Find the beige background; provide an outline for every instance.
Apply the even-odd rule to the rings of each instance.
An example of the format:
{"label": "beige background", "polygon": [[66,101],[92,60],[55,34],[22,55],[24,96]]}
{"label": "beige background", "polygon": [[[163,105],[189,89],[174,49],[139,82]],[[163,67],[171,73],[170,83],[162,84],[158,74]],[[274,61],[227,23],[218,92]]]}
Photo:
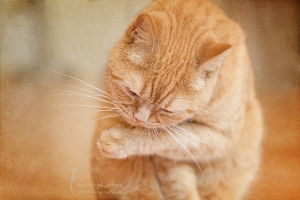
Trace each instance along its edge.
{"label": "beige background", "polygon": [[[90,165],[90,153],[96,113],[89,107],[66,105],[73,104],[98,105],[95,99],[85,99],[81,96],[67,95],[68,91],[73,91],[89,94],[86,90],[96,91],[83,83],[54,72],[49,69],[76,77],[100,88],[105,80],[103,72],[109,51],[138,11],[152,1],[148,0],[9,0],[1,0],[0,5],[1,85],[1,121],[0,144],[0,199],[93,199],[93,195],[87,193],[91,182]],[[297,0],[251,0],[245,1],[231,0],[214,0],[231,18],[241,24],[246,32],[251,56],[255,69],[258,92],[264,110],[266,127],[262,168],[256,183],[249,193],[247,199],[300,199],[300,175],[300,29],[300,6]]]}

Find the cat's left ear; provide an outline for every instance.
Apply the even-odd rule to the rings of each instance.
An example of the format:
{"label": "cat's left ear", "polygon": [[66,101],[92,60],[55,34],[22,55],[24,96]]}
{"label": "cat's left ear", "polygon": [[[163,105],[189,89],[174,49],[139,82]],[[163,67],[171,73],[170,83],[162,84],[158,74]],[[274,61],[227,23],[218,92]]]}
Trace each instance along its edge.
{"label": "cat's left ear", "polygon": [[202,60],[201,67],[203,69],[207,72],[212,72],[214,71],[223,64],[224,61],[229,55],[230,54],[232,45],[225,43],[219,43],[209,46],[205,51],[203,57],[204,59]]}
{"label": "cat's left ear", "polygon": [[130,35],[132,38],[132,48],[133,52],[139,55],[153,53],[154,49],[154,37],[153,26],[151,20],[151,18],[146,14],[140,14],[135,21],[132,31]]}

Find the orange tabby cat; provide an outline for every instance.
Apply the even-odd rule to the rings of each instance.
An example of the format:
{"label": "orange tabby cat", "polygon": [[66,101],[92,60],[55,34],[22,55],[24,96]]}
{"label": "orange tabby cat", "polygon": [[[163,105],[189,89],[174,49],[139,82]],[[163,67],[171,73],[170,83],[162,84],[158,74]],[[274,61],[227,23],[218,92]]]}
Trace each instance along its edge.
{"label": "orange tabby cat", "polygon": [[204,0],[157,0],[144,10],[129,27],[111,52],[107,66],[107,90],[102,95],[107,97],[102,106],[108,111],[102,113],[95,136],[95,145],[93,153],[93,176],[98,199],[159,200],[241,199],[253,178],[259,165],[260,143],[262,132],[262,119],[260,109],[255,96],[253,74],[246,46],[244,33],[238,25],[229,19],[213,4]]}

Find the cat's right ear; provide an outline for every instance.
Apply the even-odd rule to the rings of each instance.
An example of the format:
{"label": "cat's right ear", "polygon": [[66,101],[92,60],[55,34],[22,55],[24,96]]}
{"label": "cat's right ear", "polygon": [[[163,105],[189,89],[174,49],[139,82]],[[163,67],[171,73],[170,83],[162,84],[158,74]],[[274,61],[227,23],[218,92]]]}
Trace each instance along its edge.
{"label": "cat's right ear", "polygon": [[205,70],[207,73],[212,72],[222,65],[223,61],[228,57],[231,51],[232,45],[225,43],[218,43],[216,44],[210,45],[210,46],[205,49],[207,50],[203,53],[203,57],[204,59],[202,61],[201,68]]}
{"label": "cat's right ear", "polygon": [[153,28],[152,24],[151,19],[147,14],[141,14],[136,19],[131,33],[130,36],[132,40],[132,44],[131,48],[134,53],[141,56],[146,54],[150,54],[154,52],[154,37]]}

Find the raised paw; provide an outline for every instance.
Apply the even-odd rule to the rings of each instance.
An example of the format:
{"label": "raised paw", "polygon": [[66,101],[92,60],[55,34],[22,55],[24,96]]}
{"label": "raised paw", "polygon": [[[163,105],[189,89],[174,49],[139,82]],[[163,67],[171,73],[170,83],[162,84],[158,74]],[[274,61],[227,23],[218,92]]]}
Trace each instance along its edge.
{"label": "raised paw", "polygon": [[97,145],[99,149],[103,156],[110,158],[124,158],[128,157],[128,154],[126,152],[126,146],[125,141],[126,139],[124,131],[121,130],[120,127],[116,127],[109,130],[106,130],[102,132],[99,141],[98,139]]}

